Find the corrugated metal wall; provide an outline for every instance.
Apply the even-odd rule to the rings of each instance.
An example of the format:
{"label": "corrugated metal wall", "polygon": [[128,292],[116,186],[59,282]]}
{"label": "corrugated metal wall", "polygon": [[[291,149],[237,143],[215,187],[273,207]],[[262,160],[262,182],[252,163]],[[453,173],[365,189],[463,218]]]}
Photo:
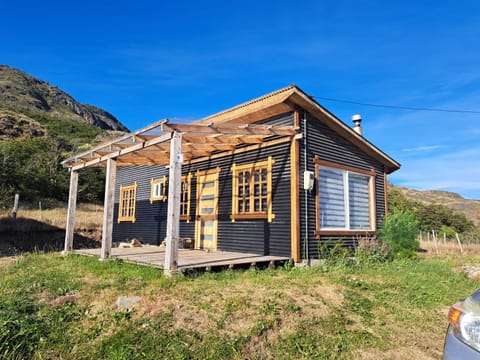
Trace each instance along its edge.
{"label": "corrugated metal wall", "polygon": [[[290,256],[290,145],[289,142],[258,150],[247,152],[182,166],[182,175],[190,173],[194,175],[197,170],[205,170],[220,167],[221,171],[219,180],[218,249],[228,251],[248,252],[281,256]],[[169,174],[165,166],[140,166],[136,167],[119,167],[117,171],[115,202],[115,221],[118,214],[119,185],[128,185],[138,181],[136,223],[126,222],[114,223],[113,236],[113,241],[122,241],[133,238],[139,239],[146,243],[153,244],[159,244],[165,238],[166,226],[167,202],[157,201],[150,205],[150,178],[158,178]],[[238,165],[251,163],[266,160],[271,155],[275,161],[272,168],[273,210],[275,218],[271,224],[265,220],[237,220],[233,223],[230,219],[232,202],[232,176],[231,167],[234,162]],[[196,198],[196,177],[193,175],[191,194],[191,223],[181,221],[180,236],[194,239]],[[275,125],[293,125],[293,112],[265,120],[260,123]]]}
{"label": "corrugated metal wall", "polygon": [[[307,113],[307,170],[311,171],[315,171],[315,166],[313,160],[316,154],[322,160],[366,170],[375,169],[376,173],[376,209],[377,219],[382,219],[385,213],[384,194],[383,165],[368,155],[334,132],[311,115]],[[303,177],[305,153],[303,138],[300,142],[300,155],[301,163],[300,167],[302,189],[300,193],[300,200],[301,208],[300,212],[301,242],[301,257],[305,258],[307,251],[306,244],[308,241],[308,251],[310,259],[318,257],[318,249],[321,243],[326,241],[334,243],[341,242],[346,246],[350,247],[355,245],[357,241],[356,237],[348,236],[327,236],[319,239],[314,235],[316,224],[316,211],[315,194],[318,184],[316,183],[313,191],[309,192],[306,201],[303,186]],[[306,224],[305,205],[308,201],[308,235],[305,230]],[[303,133],[304,128],[303,113],[301,113],[301,128]]]}

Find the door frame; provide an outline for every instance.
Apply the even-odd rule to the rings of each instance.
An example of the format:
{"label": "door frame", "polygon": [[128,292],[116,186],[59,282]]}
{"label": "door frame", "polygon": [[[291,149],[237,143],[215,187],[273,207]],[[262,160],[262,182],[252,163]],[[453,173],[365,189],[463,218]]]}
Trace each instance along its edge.
{"label": "door frame", "polygon": [[[217,232],[218,228],[218,219],[219,177],[221,170],[220,166],[216,168],[202,171],[196,171],[196,186],[197,190],[196,205],[195,228],[195,249],[201,249],[201,243],[200,236],[202,232],[201,225],[203,219],[207,217],[209,221],[214,221],[213,230],[213,237],[212,244],[213,242],[212,250],[217,250],[217,242],[218,236]],[[206,183],[207,176],[211,176],[214,175],[214,211],[212,215],[205,216],[200,214],[200,198],[203,184]],[[207,181],[209,182],[213,180]]]}

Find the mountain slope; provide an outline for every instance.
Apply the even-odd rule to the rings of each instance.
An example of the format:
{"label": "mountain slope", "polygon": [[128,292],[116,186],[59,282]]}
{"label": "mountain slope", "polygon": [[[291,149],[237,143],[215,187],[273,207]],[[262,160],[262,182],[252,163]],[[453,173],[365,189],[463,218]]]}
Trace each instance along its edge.
{"label": "mountain slope", "polygon": [[[24,202],[37,203],[41,200],[45,207],[49,203],[63,202],[68,197],[69,175],[67,170],[62,168],[60,162],[71,154],[91,147],[110,138],[118,136],[129,130],[112,115],[96,106],[82,104],[60,89],[16,69],[0,64],[0,208],[10,207],[14,194],[18,193]],[[102,169],[90,169],[82,174],[79,185],[79,201],[102,201],[104,177]]]}
{"label": "mountain slope", "polygon": [[[129,131],[129,130],[112,115],[105,111],[95,106],[82,104],[78,102],[69,95],[57,87],[51,85],[46,82],[31,76],[17,69],[4,65],[0,65],[0,110],[10,110],[8,116],[11,117],[16,113],[19,117],[24,116],[35,119],[42,123],[42,119],[55,119],[91,125],[103,130]],[[0,123],[5,118],[5,114],[1,114]],[[10,133],[11,137],[16,135]]]}
{"label": "mountain slope", "polygon": [[476,226],[480,226],[480,200],[474,200],[466,199],[455,193],[444,191],[433,190],[421,191],[395,186],[404,196],[410,199],[422,202],[422,203],[434,205],[441,205],[464,214],[469,220],[473,221]]}

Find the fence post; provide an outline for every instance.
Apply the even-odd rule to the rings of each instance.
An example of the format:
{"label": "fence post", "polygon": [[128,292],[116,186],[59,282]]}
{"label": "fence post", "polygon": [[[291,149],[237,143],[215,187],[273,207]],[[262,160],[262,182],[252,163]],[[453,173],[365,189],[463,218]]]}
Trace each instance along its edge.
{"label": "fence post", "polygon": [[432,235],[435,247],[436,253],[438,256],[438,243],[437,239],[438,240],[434,230],[432,230]]}
{"label": "fence post", "polygon": [[459,237],[458,233],[456,233],[456,239],[458,243],[461,255],[462,253],[463,255],[463,251],[461,243]]}
{"label": "fence post", "polygon": [[19,200],[19,195],[20,194],[16,193],[14,199],[14,203],[12,215],[13,219],[16,219],[17,215]]}

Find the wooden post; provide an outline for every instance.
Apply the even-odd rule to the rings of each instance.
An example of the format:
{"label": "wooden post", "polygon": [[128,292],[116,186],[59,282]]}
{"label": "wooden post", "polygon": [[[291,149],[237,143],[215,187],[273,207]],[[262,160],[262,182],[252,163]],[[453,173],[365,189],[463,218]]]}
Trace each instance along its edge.
{"label": "wooden post", "polygon": [[[290,144],[290,171],[291,175],[290,184],[290,199],[291,207],[290,212],[291,230],[290,234],[291,240],[291,257],[296,263],[301,261],[300,240],[300,162],[300,156],[299,143],[297,139],[293,138]],[[297,110],[294,114],[294,123],[295,127],[300,127],[300,116]]]}
{"label": "wooden post", "polygon": [[180,215],[181,171],[183,159],[182,148],[182,134],[175,131],[172,135],[170,147],[170,166],[169,170],[168,203],[167,218],[166,241],[166,248],[164,270],[164,275],[169,276],[176,273],[178,265],[178,247],[179,235]]}
{"label": "wooden post", "polygon": [[104,260],[110,258],[112,242],[113,222],[114,203],[115,191],[116,169],[116,160],[112,159],[108,159],[106,169],[105,191],[104,206],[103,222],[102,231],[102,242],[100,260]]}
{"label": "wooden post", "polygon": [[12,214],[13,219],[16,219],[17,215],[19,200],[19,195],[20,194],[16,193],[14,199],[14,204]]}
{"label": "wooden post", "polygon": [[446,234],[444,231],[443,236],[444,245],[446,245],[447,241],[446,240]]}
{"label": "wooden post", "polygon": [[64,256],[73,250],[74,227],[75,219],[75,214],[77,197],[78,185],[78,172],[70,169],[70,180],[69,195],[66,226],[65,243],[63,252]]}
{"label": "wooden post", "polygon": [[439,251],[438,250],[438,244],[437,240],[438,240],[434,230],[432,230],[432,235],[435,247],[436,253],[437,255]]}
{"label": "wooden post", "polygon": [[461,255],[463,253],[463,249],[460,241],[458,233],[456,233],[456,239],[458,243]]}

